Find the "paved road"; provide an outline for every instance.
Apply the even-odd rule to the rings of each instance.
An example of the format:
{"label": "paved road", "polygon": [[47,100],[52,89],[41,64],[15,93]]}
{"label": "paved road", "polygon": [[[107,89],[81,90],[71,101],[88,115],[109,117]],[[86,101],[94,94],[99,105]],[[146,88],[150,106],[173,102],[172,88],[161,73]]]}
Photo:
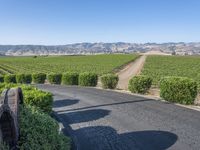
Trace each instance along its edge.
{"label": "paved road", "polygon": [[200,112],[178,106],[168,103],[126,94],[91,88],[58,86],[52,85],[39,85],[39,88],[50,91],[54,94],[54,110],[59,118],[60,118],[64,126],[63,132],[69,131],[77,145],[77,148],[81,150],[163,150],[167,149],[180,150],[200,150]]}
{"label": "paved road", "polygon": [[145,62],[147,56],[145,55],[144,55],[140,57],[133,62],[129,63],[125,68],[121,70],[117,73],[119,77],[119,81],[117,87],[119,89],[124,89],[124,90],[128,89],[128,85],[129,81],[133,76],[138,75],[141,71]]}

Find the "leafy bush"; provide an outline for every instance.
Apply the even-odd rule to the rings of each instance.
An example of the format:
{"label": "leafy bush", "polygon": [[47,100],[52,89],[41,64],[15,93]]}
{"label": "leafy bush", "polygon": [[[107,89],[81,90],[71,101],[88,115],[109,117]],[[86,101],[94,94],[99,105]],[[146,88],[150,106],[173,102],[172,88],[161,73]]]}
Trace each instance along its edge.
{"label": "leafy bush", "polygon": [[32,78],[33,82],[37,84],[41,84],[45,83],[46,75],[47,74],[41,73],[34,73],[36,74],[32,74]]}
{"label": "leafy bush", "polygon": [[[24,96],[24,105],[20,106],[20,116],[19,120],[20,130],[20,138],[18,143],[19,149],[24,150],[37,150],[41,149],[48,150],[70,150],[70,144],[71,142],[69,138],[64,136],[64,135],[59,133],[59,127],[56,121],[52,118],[46,113],[43,112],[51,112],[53,99],[51,93],[46,92],[39,90],[36,88],[32,86],[23,85],[19,84],[8,84],[2,83],[4,84],[0,84],[0,90],[2,90],[6,88],[19,87],[19,86],[22,88]],[[0,145],[0,149],[7,149],[6,145]]]}
{"label": "leafy bush", "polygon": [[78,80],[79,74],[74,72],[66,72],[68,73],[64,73],[62,77],[62,84],[67,85],[78,85]]}
{"label": "leafy bush", "polygon": [[9,146],[5,143],[1,141],[0,144],[0,150],[10,150]]}
{"label": "leafy bush", "polygon": [[31,74],[17,74],[16,77],[16,82],[18,83],[22,83],[27,84],[25,83],[30,84],[32,82],[32,78]]}
{"label": "leafy bush", "polygon": [[71,142],[69,138],[64,136],[63,134],[59,134],[58,129],[59,131],[59,127],[56,121],[48,115],[38,110],[37,108],[28,106],[20,106],[20,116],[19,120],[20,128],[20,133],[19,146],[21,150],[70,150],[70,144]]}
{"label": "leafy bush", "polygon": [[50,113],[52,111],[53,97],[51,93],[42,91],[36,88],[30,88],[24,87],[24,88],[22,87],[23,92],[24,96],[24,101],[25,105],[29,105],[34,106],[40,108],[43,112]]}
{"label": "leafy bush", "polygon": [[106,74],[108,75],[104,75],[101,77],[101,81],[103,88],[108,89],[108,88],[111,89],[115,89],[117,85],[119,79],[117,75],[111,74]]}
{"label": "leafy bush", "polygon": [[37,90],[39,90],[37,88],[31,85],[27,85],[21,84],[20,85],[16,85],[13,87],[19,87],[24,91]]}
{"label": "leafy bush", "polygon": [[143,94],[147,92],[151,86],[152,84],[152,79],[150,77],[146,76],[134,76],[129,82],[129,87],[128,85],[129,90],[133,93],[139,93]]}
{"label": "leafy bush", "polygon": [[160,83],[160,96],[166,100],[171,102],[175,102],[183,104],[193,104],[195,99],[197,95],[197,83],[191,79],[187,78],[175,77],[165,77],[167,78],[163,78]]}
{"label": "leafy bush", "polygon": [[0,94],[6,89],[8,89],[13,87],[15,87],[13,86],[17,84],[9,83],[10,84],[4,83],[0,83]]}
{"label": "leafy bush", "polygon": [[7,83],[16,83],[16,75],[12,74],[8,74],[4,76],[4,82]]}
{"label": "leafy bush", "polygon": [[51,73],[47,75],[47,79],[49,83],[54,84],[61,84],[61,82],[62,74],[59,74]]}
{"label": "leafy bush", "polygon": [[44,112],[50,113],[52,111],[53,97],[51,93],[40,90],[35,87],[29,85],[15,84],[8,84],[2,83],[4,84],[0,84],[0,92],[1,94],[4,89],[9,89],[15,87],[21,87],[22,91],[23,91],[24,99],[24,103],[25,105],[29,105],[34,106],[39,108]]}
{"label": "leafy bush", "polygon": [[84,86],[96,86],[97,84],[98,78],[97,74],[93,73],[90,73],[86,72],[84,73],[80,73],[79,76],[79,85]]}
{"label": "leafy bush", "polygon": [[0,75],[0,83],[3,83],[4,81],[4,76]]}
{"label": "leafy bush", "polygon": [[4,83],[0,83],[0,94],[1,92],[2,94],[3,90],[12,88],[17,87],[21,87],[23,91],[27,90],[31,90],[36,89],[36,88],[30,85],[17,84],[11,83],[8,84]]}

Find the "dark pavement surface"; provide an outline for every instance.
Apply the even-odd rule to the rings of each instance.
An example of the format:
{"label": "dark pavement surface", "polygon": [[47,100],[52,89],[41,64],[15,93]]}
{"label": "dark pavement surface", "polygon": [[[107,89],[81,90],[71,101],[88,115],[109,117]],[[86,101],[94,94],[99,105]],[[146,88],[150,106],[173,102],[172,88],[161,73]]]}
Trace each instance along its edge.
{"label": "dark pavement surface", "polygon": [[63,131],[65,133],[69,133],[72,137],[79,150],[163,150],[167,149],[180,150],[200,150],[200,112],[181,107],[170,103],[158,101],[137,96],[112,91],[89,88],[68,86],[48,85],[38,85],[39,88],[52,92],[55,100],[53,109],[64,126]]}

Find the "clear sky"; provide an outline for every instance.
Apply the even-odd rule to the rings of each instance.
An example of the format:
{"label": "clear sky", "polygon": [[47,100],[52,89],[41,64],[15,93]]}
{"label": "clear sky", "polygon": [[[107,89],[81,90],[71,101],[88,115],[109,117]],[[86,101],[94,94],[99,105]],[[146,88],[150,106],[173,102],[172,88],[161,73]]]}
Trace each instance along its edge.
{"label": "clear sky", "polygon": [[200,42],[200,0],[0,0],[0,44],[36,44],[55,45],[82,42],[130,42],[137,43],[156,42],[160,43],[165,42]]}

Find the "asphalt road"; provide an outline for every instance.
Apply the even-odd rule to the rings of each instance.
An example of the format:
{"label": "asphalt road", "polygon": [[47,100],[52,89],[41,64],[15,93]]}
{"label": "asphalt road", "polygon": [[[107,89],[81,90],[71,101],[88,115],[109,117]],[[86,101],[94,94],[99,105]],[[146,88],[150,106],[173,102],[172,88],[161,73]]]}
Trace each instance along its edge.
{"label": "asphalt road", "polygon": [[163,150],[167,149],[180,150],[200,150],[200,112],[178,106],[168,103],[131,95],[110,91],[91,88],[58,86],[54,85],[38,85],[39,88],[50,91],[54,94],[54,110],[57,116],[64,125],[63,130],[64,133],[69,133],[72,137],[79,150]]}

